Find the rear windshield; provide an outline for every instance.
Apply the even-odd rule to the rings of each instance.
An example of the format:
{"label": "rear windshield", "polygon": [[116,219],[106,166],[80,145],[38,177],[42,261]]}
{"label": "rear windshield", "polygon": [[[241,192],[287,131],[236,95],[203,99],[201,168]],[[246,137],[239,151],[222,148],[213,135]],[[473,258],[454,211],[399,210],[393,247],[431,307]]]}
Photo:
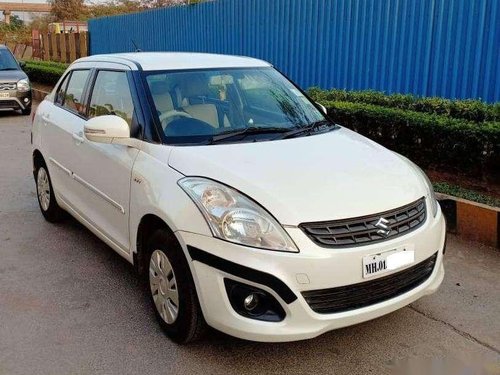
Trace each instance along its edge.
{"label": "rear windshield", "polygon": [[[266,129],[262,132],[268,138],[273,136],[272,128],[278,132],[302,127],[326,119],[323,115],[308,98],[287,79],[273,68],[247,68],[243,69],[210,69],[204,70],[144,73],[154,102],[156,114],[168,144],[202,144],[222,133],[239,132],[247,128]],[[245,137],[245,141],[255,141],[258,132],[252,131],[252,137]]]}

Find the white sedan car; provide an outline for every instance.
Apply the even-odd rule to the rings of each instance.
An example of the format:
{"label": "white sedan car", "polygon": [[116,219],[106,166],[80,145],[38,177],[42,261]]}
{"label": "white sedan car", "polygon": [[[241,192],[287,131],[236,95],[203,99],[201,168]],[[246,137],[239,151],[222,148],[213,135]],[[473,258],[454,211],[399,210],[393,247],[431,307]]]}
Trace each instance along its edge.
{"label": "white sedan car", "polygon": [[437,290],[444,276],[445,221],[426,175],[411,161],[335,123],[327,116],[323,107],[311,101],[304,92],[266,62],[252,58],[194,53],[132,53],[86,57],[72,64],[51,93],[38,107],[32,129],[33,167],[40,209],[47,221],[55,222],[69,213],[130,262],[144,279],[159,323],[169,337],[182,344],[196,339],[207,325],[234,336],[255,341],[288,341],[315,337],[327,331],[383,316]]}

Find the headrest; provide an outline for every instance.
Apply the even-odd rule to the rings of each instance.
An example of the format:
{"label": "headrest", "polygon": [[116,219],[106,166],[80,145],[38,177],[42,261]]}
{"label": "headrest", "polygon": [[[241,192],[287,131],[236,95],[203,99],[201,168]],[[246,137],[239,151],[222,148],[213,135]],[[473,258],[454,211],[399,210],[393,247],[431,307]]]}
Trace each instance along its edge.
{"label": "headrest", "polygon": [[150,84],[150,88],[152,95],[162,95],[169,94],[169,87],[166,81],[156,81],[151,83]]}
{"label": "headrest", "polygon": [[183,98],[189,98],[202,96],[206,96],[210,95],[210,89],[208,84],[208,80],[206,78],[204,74],[191,74],[190,79],[184,81],[179,84],[181,92]]}

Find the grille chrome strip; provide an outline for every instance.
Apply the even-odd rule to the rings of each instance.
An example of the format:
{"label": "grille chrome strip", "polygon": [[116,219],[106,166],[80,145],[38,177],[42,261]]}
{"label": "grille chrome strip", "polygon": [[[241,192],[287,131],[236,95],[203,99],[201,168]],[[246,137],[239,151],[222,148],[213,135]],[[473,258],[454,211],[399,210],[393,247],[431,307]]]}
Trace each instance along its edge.
{"label": "grille chrome strip", "polygon": [[[426,211],[425,196],[416,201],[402,207],[388,211],[372,215],[354,218],[322,222],[302,223],[299,226],[311,240],[320,246],[330,248],[338,248],[365,245],[380,242],[401,236],[410,233],[423,225],[426,219]],[[387,231],[381,230],[381,226],[377,224],[381,218],[385,219],[389,228]]]}
{"label": "grille chrome strip", "polygon": [[15,83],[0,83],[0,91],[5,91],[16,90],[17,88],[17,84]]}

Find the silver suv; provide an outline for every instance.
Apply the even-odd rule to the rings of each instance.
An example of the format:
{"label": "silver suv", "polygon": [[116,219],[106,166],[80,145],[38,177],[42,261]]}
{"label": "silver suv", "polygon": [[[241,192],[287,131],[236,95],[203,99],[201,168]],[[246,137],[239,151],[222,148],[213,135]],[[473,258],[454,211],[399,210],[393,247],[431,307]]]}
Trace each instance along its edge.
{"label": "silver suv", "polygon": [[4,45],[0,45],[0,109],[5,109],[20,110],[23,115],[28,115],[31,113],[32,101],[32,97],[31,86],[28,77],[24,71],[22,70],[23,62],[19,63],[8,48]]}

